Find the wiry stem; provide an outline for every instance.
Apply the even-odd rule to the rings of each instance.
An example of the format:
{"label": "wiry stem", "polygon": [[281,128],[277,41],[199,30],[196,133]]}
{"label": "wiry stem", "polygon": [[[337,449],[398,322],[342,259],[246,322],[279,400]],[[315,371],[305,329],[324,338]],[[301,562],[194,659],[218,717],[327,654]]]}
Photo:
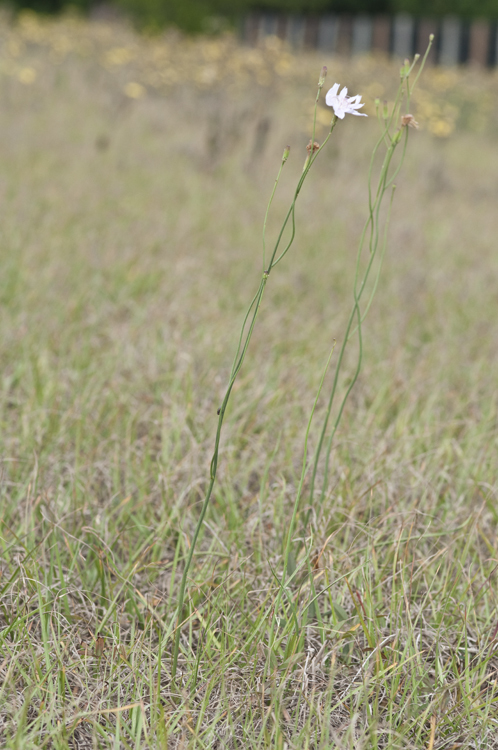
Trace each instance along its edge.
{"label": "wiry stem", "polygon": [[[380,211],[386,191],[392,186],[391,205],[394,188],[393,182],[401,168],[406,151],[408,136],[407,127],[400,161],[393,173],[389,176],[389,171],[396,148],[400,141],[402,133],[400,128],[391,138],[389,131],[393,123],[399,121],[405,86],[408,106],[411,94],[426,61],[432,41],[432,37],[422,61],[420,69],[411,88],[409,82],[409,76],[418,60],[418,55],[412,65],[402,68],[402,78],[390,116],[385,116],[383,131],[374,149],[370,164],[368,180],[369,214],[361,235],[358,249],[353,290],[354,301],[339,354],[334,374],[333,382],[315,454],[311,479],[309,496],[310,506],[313,502],[316,479],[320,457],[324,446],[331,413],[336,395],[340,373],[347,344],[356,332],[358,336],[358,353],[356,367],[342,400],[325,447],[325,466],[319,502],[323,500],[328,485],[329,465],[333,441],[349,395],[357,380],[361,369],[363,354],[362,325],[371,306],[378,284],[382,262],[385,250],[390,212],[389,208],[382,245],[380,263],[369,299],[363,314],[360,309],[360,301],[364,293],[379,246]],[[387,149],[381,169],[375,195],[372,190],[372,172],[375,158],[382,143],[386,143]],[[359,287],[360,260],[362,255],[367,233],[369,233],[368,243],[370,256]],[[353,329],[355,319],[357,323]]]}
{"label": "wiry stem", "polygon": [[[218,415],[218,422],[214,450],[210,466],[210,482],[201,509],[184,567],[179,589],[178,602],[174,617],[176,622],[172,661],[172,681],[176,682],[183,612],[188,576],[199,535],[211,498],[216,479],[222,427],[226,410],[235,381],[244,361],[250,342],[268,278],[273,268],[284,256],[292,246],[295,236],[295,205],[305,179],[318,154],[329,139],[336,122],[334,117],[328,136],[321,148],[313,155],[313,150],[298,181],[291,205],[284,220],[276,241],[268,264],[265,271],[266,239],[266,225],[268,212],[276,190],[283,165],[288,158],[289,148],[285,149],[279,173],[276,179],[265,216],[263,231],[263,273],[259,287],[247,311],[243,322],[227,388]],[[290,218],[292,218],[291,236],[284,250],[275,261],[275,258]],[[313,137],[315,132],[317,104],[324,77],[322,69],[316,100],[313,127]],[[247,332],[245,327],[250,320]]]}

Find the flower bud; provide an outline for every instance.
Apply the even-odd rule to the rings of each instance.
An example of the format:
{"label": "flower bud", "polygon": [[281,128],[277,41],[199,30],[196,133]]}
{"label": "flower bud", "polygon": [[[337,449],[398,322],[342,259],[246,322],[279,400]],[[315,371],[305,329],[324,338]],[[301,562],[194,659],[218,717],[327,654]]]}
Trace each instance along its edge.
{"label": "flower bud", "polygon": [[286,146],[283,153],[282,161],[285,162],[286,162],[289,156],[290,150],[290,146]]}
{"label": "flower bud", "polygon": [[404,61],[403,65],[400,70],[400,75],[403,80],[408,74],[410,69],[410,63],[407,57]]}
{"label": "flower bud", "polygon": [[327,73],[327,67],[323,65],[321,72],[318,84],[319,90],[323,87]]}

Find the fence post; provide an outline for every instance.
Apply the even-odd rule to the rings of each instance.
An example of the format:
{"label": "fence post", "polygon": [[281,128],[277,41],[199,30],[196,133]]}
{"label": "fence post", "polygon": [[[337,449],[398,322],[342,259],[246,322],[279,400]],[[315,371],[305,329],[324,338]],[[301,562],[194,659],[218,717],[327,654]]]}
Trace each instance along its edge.
{"label": "fence post", "polygon": [[429,38],[432,33],[434,36],[434,41],[429,52],[427,59],[427,64],[435,64],[437,59],[437,52],[440,41],[439,26],[438,22],[433,19],[421,19],[417,25],[416,43],[414,52],[423,55],[429,43]]}
{"label": "fence post", "polygon": [[262,17],[260,28],[260,36],[264,38],[268,36],[276,35],[277,29],[277,17],[275,14],[265,13]]}
{"label": "fence post", "polygon": [[308,16],[306,20],[304,32],[304,47],[307,49],[316,49],[318,45],[319,23],[319,18],[316,16]]}
{"label": "fence post", "polygon": [[353,55],[358,54],[365,54],[370,52],[372,48],[372,36],[373,26],[371,17],[362,15],[358,15],[353,21],[351,50]]}
{"label": "fence post", "polygon": [[490,33],[491,40],[490,47],[490,54],[489,63],[492,67],[498,65],[498,24],[494,23],[492,27]]}
{"label": "fence post", "polygon": [[469,63],[483,67],[487,65],[490,57],[489,51],[490,45],[490,25],[484,21],[477,21],[471,23],[469,38]]}
{"label": "fence post", "polygon": [[258,41],[260,21],[259,14],[251,14],[245,17],[245,21],[243,25],[243,40],[248,44],[252,46],[256,46]]}
{"label": "fence post", "polygon": [[279,14],[277,18],[277,23],[276,34],[279,39],[284,40],[286,39],[287,24],[288,18],[284,14]]}
{"label": "fence post", "polygon": [[339,29],[338,18],[334,15],[326,15],[321,17],[319,23],[317,44],[319,49],[331,53],[335,52],[336,48]]}
{"label": "fence post", "polygon": [[287,28],[287,38],[294,50],[301,50],[304,44],[304,34],[305,30],[304,23],[304,18],[301,16],[296,16],[294,15],[289,17]]}
{"label": "fence post", "polygon": [[339,30],[337,42],[337,53],[346,56],[350,55],[351,51],[353,21],[352,16],[344,15],[339,17]]}
{"label": "fence post", "polygon": [[393,32],[393,53],[397,56],[403,58],[410,58],[413,53],[415,24],[412,16],[406,14],[400,14],[394,17]]}
{"label": "fence post", "polygon": [[458,64],[460,60],[460,51],[462,35],[462,29],[460,20],[455,17],[445,17],[441,23],[441,36],[438,62],[442,65],[449,66]]}
{"label": "fence post", "polygon": [[391,23],[389,16],[377,16],[373,18],[372,41],[372,51],[385,53],[387,55],[390,51]]}

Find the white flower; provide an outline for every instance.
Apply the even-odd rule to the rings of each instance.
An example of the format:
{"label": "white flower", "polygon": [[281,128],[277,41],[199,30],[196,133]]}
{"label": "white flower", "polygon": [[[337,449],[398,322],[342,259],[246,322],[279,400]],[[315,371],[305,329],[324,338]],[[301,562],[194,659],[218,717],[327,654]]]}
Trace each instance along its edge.
{"label": "white flower", "polygon": [[367,116],[366,114],[355,111],[365,105],[361,102],[361,95],[357,95],[352,97],[347,96],[348,89],[345,86],[340,93],[338,93],[340,84],[336,82],[333,87],[326,93],[326,104],[332,107],[336,116],[340,119],[344,119],[346,114],[351,114],[359,116]]}

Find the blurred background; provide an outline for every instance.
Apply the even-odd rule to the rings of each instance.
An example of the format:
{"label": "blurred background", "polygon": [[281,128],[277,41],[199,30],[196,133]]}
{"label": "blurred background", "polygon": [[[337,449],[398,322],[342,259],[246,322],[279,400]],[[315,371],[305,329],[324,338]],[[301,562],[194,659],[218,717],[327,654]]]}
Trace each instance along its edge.
{"label": "blurred background", "polygon": [[69,3],[64,0],[2,0],[1,4],[13,10],[26,8],[46,13],[54,13],[69,7],[91,14],[124,12],[132,16],[140,26],[150,28],[158,28],[173,24],[188,32],[205,32],[227,24],[237,27],[244,18],[252,14],[275,14],[281,16],[302,16],[306,18],[315,18],[320,15],[347,14],[354,16],[390,15],[409,14],[417,19],[428,18],[458,17],[468,22],[476,19],[494,22],[498,19],[498,0],[406,0],[108,0],[104,3],[97,0],[75,0]]}

